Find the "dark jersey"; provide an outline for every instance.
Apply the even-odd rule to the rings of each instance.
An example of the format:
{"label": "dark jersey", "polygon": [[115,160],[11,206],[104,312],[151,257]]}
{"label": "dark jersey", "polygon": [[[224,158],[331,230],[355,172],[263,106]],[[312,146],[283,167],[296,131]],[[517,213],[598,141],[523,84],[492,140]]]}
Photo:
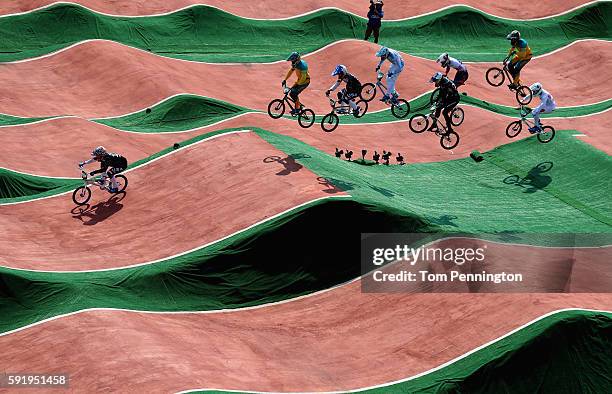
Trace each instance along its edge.
{"label": "dark jersey", "polygon": [[440,82],[439,87],[440,88],[439,103],[451,102],[459,99],[459,94],[455,85],[451,80],[446,77],[443,77]]}
{"label": "dark jersey", "polygon": [[109,168],[116,168],[123,169],[127,168],[127,159],[124,157],[115,153],[106,153],[102,158],[100,162],[101,166],[99,170],[95,170],[89,174],[92,175],[99,173],[105,172]]}
{"label": "dark jersey", "polygon": [[342,78],[342,82],[346,82],[346,91],[349,93],[360,93],[361,91],[362,86],[360,82],[356,77],[349,73],[348,73]]}

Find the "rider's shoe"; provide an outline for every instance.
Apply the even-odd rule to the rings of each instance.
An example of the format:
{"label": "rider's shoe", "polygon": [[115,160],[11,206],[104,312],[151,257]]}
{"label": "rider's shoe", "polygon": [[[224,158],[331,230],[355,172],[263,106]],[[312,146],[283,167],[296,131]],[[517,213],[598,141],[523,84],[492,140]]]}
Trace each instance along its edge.
{"label": "rider's shoe", "polygon": [[541,128],[538,126],[533,126],[528,129],[531,134],[539,133],[541,132]]}
{"label": "rider's shoe", "polygon": [[293,116],[296,116],[300,114],[301,110],[297,109],[293,109],[290,114]]}
{"label": "rider's shoe", "polygon": [[353,110],[353,116],[357,118],[358,118],[361,111],[361,109],[362,108],[358,107],[357,108]]}
{"label": "rider's shoe", "polygon": [[113,194],[118,192],[118,188],[109,187],[111,188],[108,189],[109,193],[112,193]]}
{"label": "rider's shoe", "polygon": [[517,84],[511,83],[509,85],[508,83],[508,87],[510,90],[514,90],[518,89],[519,86]]}
{"label": "rider's shoe", "polygon": [[386,94],[384,94],[382,98],[379,100],[385,103],[387,103],[390,98],[391,97]]}

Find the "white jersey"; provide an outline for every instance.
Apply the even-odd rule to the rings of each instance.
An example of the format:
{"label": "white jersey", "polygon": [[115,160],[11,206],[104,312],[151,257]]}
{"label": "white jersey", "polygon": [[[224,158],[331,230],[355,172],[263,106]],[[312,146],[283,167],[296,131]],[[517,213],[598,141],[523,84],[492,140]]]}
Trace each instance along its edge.
{"label": "white jersey", "polygon": [[403,68],[404,66],[404,62],[399,52],[393,49],[388,49],[389,52],[387,56],[387,60],[394,65],[399,68],[400,72]]}
{"label": "white jersey", "polygon": [[466,66],[461,62],[454,58],[449,56],[449,61],[448,66],[458,71],[462,71],[463,72],[467,71]]}
{"label": "white jersey", "polygon": [[547,108],[556,108],[556,103],[553,96],[548,92],[546,90],[542,89],[540,96],[541,102],[542,105]]}

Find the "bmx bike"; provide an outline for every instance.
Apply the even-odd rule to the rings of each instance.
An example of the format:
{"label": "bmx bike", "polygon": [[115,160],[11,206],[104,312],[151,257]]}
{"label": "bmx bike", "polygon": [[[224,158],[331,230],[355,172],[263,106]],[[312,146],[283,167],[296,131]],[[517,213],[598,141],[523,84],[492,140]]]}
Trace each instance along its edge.
{"label": "bmx bike", "polygon": [[[415,133],[422,133],[429,129],[430,123],[431,121],[435,130],[429,130],[440,137],[440,143],[441,147],[447,150],[455,148],[459,143],[460,137],[455,131],[448,132],[445,125],[437,118],[435,116],[436,107],[435,105],[431,107],[429,114],[416,114],[411,117],[409,121],[409,128]],[[464,110],[456,106],[451,115],[451,122],[454,126],[458,126],[463,123],[464,117]]]}
{"label": "bmx bike", "polygon": [[[519,135],[522,130],[524,124],[528,127],[534,127],[536,123],[526,118],[532,110],[527,107],[523,106],[520,109],[520,114],[521,118],[519,120],[511,122],[506,128],[506,135],[510,138],[514,138]],[[555,129],[551,126],[542,126],[541,131],[537,132],[537,139],[542,143],[547,143],[553,140],[555,136]]]}
{"label": "bmx bike", "polygon": [[283,116],[287,106],[289,107],[293,117],[297,116],[299,125],[304,128],[309,128],[314,124],[315,118],[315,114],[313,110],[306,108],[302,105],[299,114],[294,114],[295,108],[295,102],[289,96],[290,88],[283,86],[284,97],[280,99],[275,99],[270,102],[267,110],[270,117],[277,119]]}
{"label": "bmx bike", "polygon": [[[84,171],[82,166],[78,167],[81,172],[81,177],[85,185],[79,187],[73,191],[72,198],[73,202],[78,205],[83,205],[87,204],[91,197],[91,186],[99,186],[101,190],[105,190],[109,192],[112,184],[110,177],[95,179],[95,177],[90,177],[86,171]],[[123,175],[119,174],[114,176],[118,186],[117,191],[112,194],[116,194],[124,191],[128,184],[128,179]]]}
{"label": "bmx bike", "polygon": [[[496,67],[489,68],[486,73],[486,80],[491,86],[498,87],[502,85],[506,80],[512,81],[513,79],[508,68],[509,57],[504,59],[502,68]],[[510,90],[515,92],[516,101],[521,105],[528,105],[532,100],[533,96],[530,87],[523,85],[521,85],[515,88],[510,88]]]}
{"label": "bmx bike", "polygon": [[[387,86],[381,81],[385,74],[379,71],[377,71],[377,79],[376,83],[366,83],[362,85],[360,96],[363,101],[368,102],[374,99],[377,93],[377,89],[381,91],[383,95],[387,93]],[[404,99],[392,98],[387,102],[391,107],[391,112],[396,118],[403,119],[410,113],[410,105],[408,101]]]}
{"label": "bmx bike", "polygon": [[[352,114],[352,109],[348,103],[343,102],[339,100],[337,101],[329,97],[329,95],[326,95],[329,100],[331,108],[331,112],[324,116],[321,121],[321,126],[323,130],[327,132],[331,132],[335,130],[339,123],[339,115],[348,115]],[[365,115],[368,109],[368,102],[362,99],[355,103],[359,107],[360,111],[355,117],[360,118]]]}

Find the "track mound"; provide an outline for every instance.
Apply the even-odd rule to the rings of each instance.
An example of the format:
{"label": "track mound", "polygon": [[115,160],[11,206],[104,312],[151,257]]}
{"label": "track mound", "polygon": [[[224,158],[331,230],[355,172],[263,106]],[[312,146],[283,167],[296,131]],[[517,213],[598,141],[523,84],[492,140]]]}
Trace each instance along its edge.
{"label": "track mound", "polygon": [[[88,42],[51,57],[30,62],[4,65],[0,81],[0,103],[3,112],[21,116],[37,116],[75,115],[89,118],[119,116],[153,106],[163,100],[183,94],[195,94],[231,103],[223,104],[265,111],[269,102],[282,94],[279,83],[287,70],[286,63],[228,65],[189,63],[152,55],[112,42]],[[559,106],[566,107],[600,102],[609,98],[606,82],[608,64],[612,61],[610,43],[590,40],[576,43],[553,55],[534,59],[522,74],[526,84],[539,81],[554,94]],[[338,43],[306,57],[311,69],[312,79],[311,85],[303,94],[303,102],[318,113],[328,113],[330,106],[323,93],[334,80],[328,75],[337,63],[344,63],[364,83],[374,79],[376,45],[360,41]],[[407,72],[398,80],[398,91],[409,100],[427,93],[432,85],[427,82],[433,73],[441,69],[434,62],[404,54],[407,64]],[[512,106],[517,105],[514,97],[505,87],[495,88],[485,82],[485,72],[492,64],[469,64],[470,78],[464,90],[471,96],[487,102]],[[376,99],[370,103],[370,112],[388,108]],[[250,77],[248,86],[243,85],[246,74]],[[28,84],[23,83],[23,75],[28,75]],[[567,62],[572,62],[572,67],[567,67]],[[577,96],[578,89],[584,93]],[[231,111],[241,110],[232,107]]]}
{"label": "track mound", "polygon": [[[315,11],[320,8],[327,7],[334,7],[360,15],[364,13],[364,7],[351,0],[312,0],[300,2],[289,7],[279,7],[277,2],[270,0],[262,0],[256,3],[231,3],[221,0],[155,0],[122,2],[118,1],[81,0],[73,2],[99,12],[120,15],[148,15],[173,12],[181,8],[204,3],[243,17],[267,19],[284,18]],[[566,0],[562,2],[555,0],[542,0],[541,7],[530,7],[531,3],[527,0],[518,0],[510,4],[500,5],[492,3],[483,4],[477,0],[465,0],[463,3],[495,15],[510,18],[536,18],[564,12],[585,3],[581,0]],[[419,2],[412,4],[407,4],[401,0],[386,0],[386,19],[398,19],[416,16],[454,5],[454,1],[446,0],[436,0],[425,3]],[[5,0],[0,8],[0,15],[29,11],[55,3],[55,0]]]}

